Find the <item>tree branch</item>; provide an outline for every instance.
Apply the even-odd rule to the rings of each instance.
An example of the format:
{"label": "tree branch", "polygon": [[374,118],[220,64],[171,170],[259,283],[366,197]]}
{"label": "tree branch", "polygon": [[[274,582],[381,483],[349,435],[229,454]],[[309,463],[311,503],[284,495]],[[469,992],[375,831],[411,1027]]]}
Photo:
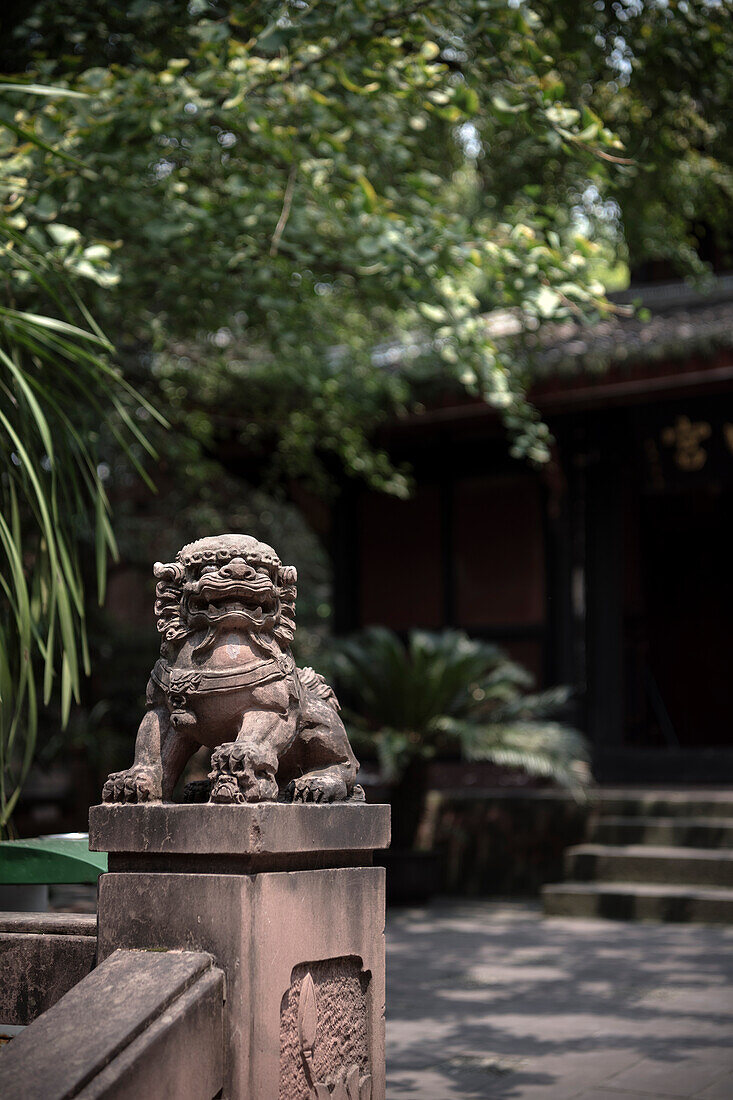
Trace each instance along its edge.
{"label": "tree branch", "polygon": [[269,252],[269,256],[275,256],[290,213],[297,171],[297,165],[294,163],[291,167],[284,195],[282,210],[279,219],[272,237]]}

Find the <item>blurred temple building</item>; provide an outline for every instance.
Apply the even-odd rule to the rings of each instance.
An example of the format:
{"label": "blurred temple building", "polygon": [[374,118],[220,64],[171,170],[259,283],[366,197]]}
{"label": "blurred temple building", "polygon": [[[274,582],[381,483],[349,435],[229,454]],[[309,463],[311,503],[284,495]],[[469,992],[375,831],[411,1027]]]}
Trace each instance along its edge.
{"label": "blurred temple building", "polygon": [[733,549],[733,276],[719,276],[704,294],[677,283],[651,283],[611,296],[620,304],[642,301],[646,321],[630,311],[592,327],[556,326],[541,337],[539,379],[531,395],[557,440],[551,464],[537,471],[510,458],[499,416],[485,405],[454,394],[435,401],[425,412],[393,424],[382,440],[395,462],[410,462],[417,490],[407,502],[353,487],[343,496],[334,519],[336,629],[342,633],[374,622],[398,629],[455,627],[499,643],[534,672],[540,684],[574,684],[578,709],[575,720],[593,739],[595,777],[602,782],[696,783],[733,781],[733,572],[729,555]]}

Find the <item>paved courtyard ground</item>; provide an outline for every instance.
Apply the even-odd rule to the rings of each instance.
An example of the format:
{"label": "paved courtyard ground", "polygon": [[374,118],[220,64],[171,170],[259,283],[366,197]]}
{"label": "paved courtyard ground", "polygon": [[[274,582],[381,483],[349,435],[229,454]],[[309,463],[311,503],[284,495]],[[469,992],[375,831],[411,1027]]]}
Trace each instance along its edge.
{"label": "paved courtyard ground", "polygon": [[536,907],[515,904],[442,902],[423,909],[392,910],[388,917],[388,1021],[387,1026],[388,1100],[472,1100],[480,1097],[514,1100],[636,1100],[694,1098],[701,1100],[733,1100],[733,929],[709,926],[636,924],[595,920],[543,919]]}

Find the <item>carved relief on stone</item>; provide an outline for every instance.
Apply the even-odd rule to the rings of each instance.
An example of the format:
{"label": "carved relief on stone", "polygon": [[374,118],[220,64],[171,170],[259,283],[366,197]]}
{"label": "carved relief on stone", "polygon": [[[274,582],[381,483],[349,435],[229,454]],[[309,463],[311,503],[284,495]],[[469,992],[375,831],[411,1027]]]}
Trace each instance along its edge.
{"label": "carved relief on stone", "polygon": [[298,966],[293,971],[290,988],[283,999],[281,1013],[280,1100],[371,1100],[372,1082],[369,1061],[367,1002],[369,975],[361,969],[361,959],[347,957]]}
{"label": "carved relief on stone", "polygon": [[363,799],[363,790],[354,784],[358,766],[339,715],[339,704],[332,689],[313,668],[297,669],[290,648],[295,632],[296,568],[283,565],[273,549],[248,535],[228,534],[201,539],[182,548],[173,563],[155,565],[157,625],[162,637],[160,657],[152,671],[147,692],[147,708],[138,731],[133,767],[109,776],[102,795],[105,802],[150,802],[168,799],[189,757],[203,745],[213,749],[210,798],[213,802],[236,803],[278,800],[320,802]]}

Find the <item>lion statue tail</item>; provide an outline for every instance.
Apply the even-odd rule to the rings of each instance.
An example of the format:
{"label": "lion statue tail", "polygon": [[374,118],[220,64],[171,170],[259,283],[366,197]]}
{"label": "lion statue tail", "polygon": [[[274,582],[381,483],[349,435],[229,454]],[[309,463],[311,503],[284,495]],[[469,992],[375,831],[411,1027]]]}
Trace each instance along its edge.
{"label": "lion statue tail", "polygon": [[296,671],[301,685],[304,691],[311,693],[326,702],[337,712],[340,710],[340,705],[334,691],[326,681],[323,676],[310,667],[305,667]]}

